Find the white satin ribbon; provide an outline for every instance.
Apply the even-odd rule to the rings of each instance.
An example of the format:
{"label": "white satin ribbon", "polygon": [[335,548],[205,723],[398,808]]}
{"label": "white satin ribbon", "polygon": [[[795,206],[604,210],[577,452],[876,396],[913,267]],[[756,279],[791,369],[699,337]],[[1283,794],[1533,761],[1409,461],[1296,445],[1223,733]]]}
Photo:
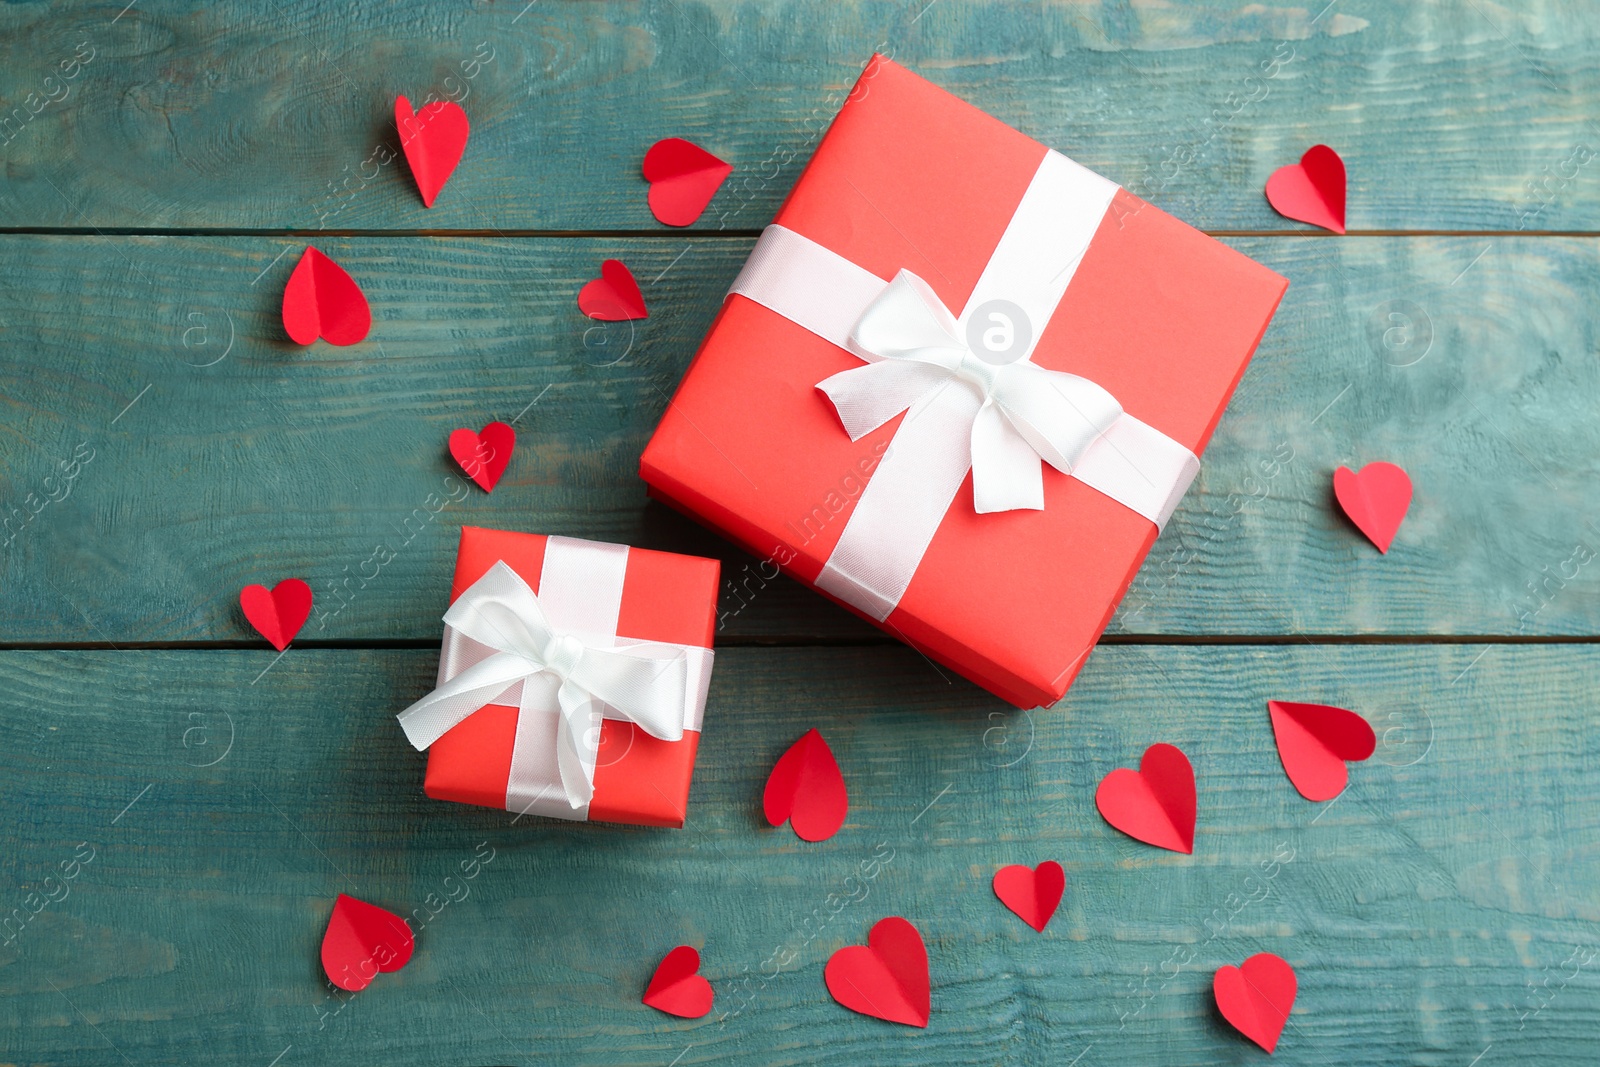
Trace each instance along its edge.
{"label": "white satin ribbon", "polygon": [[[820,382],[853,440],[907,411],[815,584],[882,622],[898,604],[969,470],[973,472],[977,512],[1043,508],[1042,460],[1163,526],[1198,471],[1198,458],[1185,446],[1124,412],[1114,397],[1092,381],[1032,364],[1031,356],[1117,191],[1116,185],[1048,150],[959,318],[951,313],[922,279],[903,269],[888,283],[817,243],[781,226],[768,226],[731,289],[868,361]],[[967,342],[969,318],[987,313],[998,299],[1013,306],[1026,330],[1003,366],[984,360]]]}
{"label": "white satin ribbon", "polygon": [[1018,509],[1043,510],[1042,460],[1068,475],[1087,450],[1123,413],[1112,394],[1085,378],[1041,367],[1025,359],[997,366],[975,353],[959,335],[959,324],[925,280],[904,269],[860,316],[849,337],[848,348],[868,363],[830,376],[817,386],[830,397],[851,440],[858,440],[910,407],[914,417],[949,389],[969,391],[962,408],[975,408],[968,434],[978,514]]}
{"label": "white satin ribbon", "polygon": [[630,720],[658,740],[678,741],[686,730],[700,728],[712,650],[685,645],[619,639],[615,633],[627,547],[551,536],[547,542],[539,596],[505,563],[500,561],[456,599],[444,616],[446,635],[438,688],[397,716],[410,742],[421,751],[486,704],[516,702],[519,714],[507,800],[507,809],[583,820],[591,801],[603,718]]}

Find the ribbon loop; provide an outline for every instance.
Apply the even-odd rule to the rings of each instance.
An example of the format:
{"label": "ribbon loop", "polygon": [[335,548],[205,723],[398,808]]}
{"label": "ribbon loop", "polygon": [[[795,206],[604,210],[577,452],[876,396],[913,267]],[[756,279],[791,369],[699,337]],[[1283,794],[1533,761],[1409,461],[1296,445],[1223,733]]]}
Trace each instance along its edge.
{"label": "ribbon loop", "polygon": [[913,272],[902,269],[883,291],[864,311],[852,329],[847,348],[868,362],[883,359],[913,359],[955,371],[968,353],[968,347],[959,335],[959,324],[928,283]]}
{"label": "ribbon loop", "polygon": [[460,595],[443,617],[449,626],[492,650],[492,654],[446,681],[397,716],[410,742],[421,751],[469,716],[522,684],[521,712],[540,711],[540,688],[528,683],[543,673],[560,680],[557,696],[562,722],[557,734],[558,760],[563,788],[571,808],[585,807],[592,797],[602,709],[608,709],[659,740],[681,740],[689,701],[687,646],[638,641],[607,648],[584,641],[583,635],[553,628],[533,591],[503,560]]}

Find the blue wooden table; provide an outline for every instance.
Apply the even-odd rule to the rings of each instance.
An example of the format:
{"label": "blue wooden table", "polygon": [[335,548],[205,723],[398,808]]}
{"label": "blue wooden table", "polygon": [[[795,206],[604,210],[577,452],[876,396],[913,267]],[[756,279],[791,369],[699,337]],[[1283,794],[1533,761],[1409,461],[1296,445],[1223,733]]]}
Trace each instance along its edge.
{"label": "blue wooden table", "polygon": [[[1211,973],[1264,950],[1298,969],[1300,996],[1275,1058],[1286,1064],[1593,1065],[1600,1032],[1600,737],[1591,728],[1600,694],[1600,362],[1593,310],[1600,274],[1600,14],[1588,0],[1286,3],[753,0],[356,4],[308,0],[7,4],[0,21],[0,964],[0,1060],[34,1064],[1082,1064],[1264,1063],[1212,1007]],[[645,497],[636,459],[732,277],[871,52],[881,51],[1290,277],[1290,292],[1219,428],[1202,472],[1069,696],[1055,709],[1018,714],[839,611]],[[430,687],[460,524],[577,535],[721,557],[726,578],[716,671],[686,828],[673,831],[533,822],[422,797],[422,764],[391,716]],[[849,1014],[826,995],[823,963],[890,913],[912,918],[929,942],[934,1016],[925,1032]],[[1201,814],[1194,856],[1157,852],[1110,831],[1093,810],[1094,783],[1159,739],[1183,746],[1197,766]],[[1340,703],[1375,723],[1380,747],[1331,805],[1302,801],[1279,767],[1264,702],[1271,697]],[[776,755],[811,725],[824,729],[851,785],[850,821],[818,846],[764,826],[759,790]],[[360,277],[374,310],[372,337],[353,348],[291,346],[277,318],[287,273],[311,241]],[[326,984],[316,946],[340,891],[419,917],[416,958],[355,996]],[[637,165],[653,140],[690,137],[739,168],[695,227],[669,231],[650,218]],[[397,152],[393,97],[459,99],[474,123],[466,158],[436,207],[425,211]],[[1350,166],[1349,235],[1315,234],[1271,212],[1260,193],[1267,175],[1317,141],[1336,145]],[[1380,557],[1334,509],[1330,473],[1381,458],[1407,466],[1417,495],[1394,549]],[[312,583],[319,610],[281,658],[250,632],[236,604],[242,585],[296,574]],[[710,1017],[677,1021],[638,1004],[654,962],[680,942],[699,946],[718,999]],[[1063,910],[1042,936],[997,906],[988,883],[997,866],[1053,858],[1068,871]],[[450,429],[515,421],[520,451],[494,495],[464,490],[443,446]],[[601,327],[575,313],[574,293],[608,256],[631,263],[652,311],[647,321]]]}

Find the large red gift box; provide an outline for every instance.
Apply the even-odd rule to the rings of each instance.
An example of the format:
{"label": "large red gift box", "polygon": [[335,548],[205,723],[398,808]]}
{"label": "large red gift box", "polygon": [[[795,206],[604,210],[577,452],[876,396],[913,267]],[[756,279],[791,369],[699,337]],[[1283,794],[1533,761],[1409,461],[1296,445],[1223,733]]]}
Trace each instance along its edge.
{"label": "large red gift box", "polygon": [[[451,595],[452,604],[498,563],[504,562],[538,595],[552,545],[565,551],[608,550],[625,553],[625,561],[617,560],[621,599],[613,622],[618,639],[683,645],[706,650],[700,675],[689,678],[692,728],[684,728],[680,741],[659,740],[631,722],[607,714],[601,725],[591,801],[585,813],[575,815],[559,796],[531,807],[507,801],[513,754],[518,738],[518,707],[500,703],[489,703],[451,728],[429,747],[424,791],[432,798],[550,816],[667,827],[683,826],[696,755],[716,616],[719,564],[717,560],[561,538],[463,526]],[[440,672],[441,685],[454,670],[449,634]]]}
{"label": "large red gift box", "polygon": [[[1023,708],[1058,701],[1102,632],[1183,489],[1288,285],[1285,279],[880,56],[871,61],[726,300],[642,457],[641,472],[653,495],[691,514],[945,665]],[[890,447],[909,416],[895,415],[852,440],[844,407],[818,385],[852,368],[879,367],[897,352],[874,346],[860,296],[891,289],[899,302],[946,309],[924,313],[986,364],[1017,356],[984,354],[977,346],[1032,344],[1018,370],[1075,374],[1113,405],[1069,456],[1042,442],[1042,484],[1014,454],[1041,438],[980,412],[969,443],[1026,474],[999,510],[975,496],[974,474],[956,472],[923,540],[911,548],[893,531],[899,513],[929,506],[885,476],[892,463],[912,462],[911,445]],[[974,333],[970,316],[993,318],[994,298],[1020,288],[1045,311],[1038,328],[1013,304],[1028,340]],[[950,383],[991,382],[992,371],[964,356]],[[1049,269],[1037,279],[1015,268],[1016,248]],[[876,555],[907,556],[915,572],[897,562],[880,569]],[[922,335],[901,316],[889,337]],[[874,576],[897,568],[909,577],[898,586]],[[1160,444],[1149,466],[1140,441]],[[868,388],[863,403],[885,408]]]}

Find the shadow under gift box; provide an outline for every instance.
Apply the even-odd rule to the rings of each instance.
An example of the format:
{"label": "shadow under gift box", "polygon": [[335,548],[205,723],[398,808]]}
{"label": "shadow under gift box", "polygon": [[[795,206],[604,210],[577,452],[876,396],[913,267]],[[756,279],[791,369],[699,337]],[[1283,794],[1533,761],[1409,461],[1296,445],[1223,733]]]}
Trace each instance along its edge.
{"label": "shadow under gift box", "polygon": [[[737,292],[729,294],[642,457],[641,473],[654,496],[694,516],[813,588],[905,416],[901,414],[854,442],[818,382],[864,363],[845,349]],[[1058,701],[1092,649],[1159,533],[1154,521],[1046,464],[1043,509],[976,513],[970,470],[892,612],[876,625],[1014,704],[1027,708]],[[1049,150],[882,56],[872,59],[774,221],[888,282],[903,268],[922,277],[949,309],[963,309]],[[1289,283],[1282,277],[1123,190],[1117,188],[1031,357],[1035,365],[1080,376],[1108,390],[1125,412],[1200,455]]]}
{"label": "shadow under gift box", "polygon": [[[683,826],[700,731],[685,729],[681,741],[658,740],[633,723],[607,717],[601,729],[593,795],[586,820],[666,827]],[[715,626],[720,563],[716,560],[629,547],[616,630],[617,637],[711,648]],[[432,798],[508,810],[507,796],[519,711],[516,707],[490,703],[449,730],[429,747],[424,792]],[[548,537],[463,526],[451,594],[451,603],[502,560],[538,594]]]}

